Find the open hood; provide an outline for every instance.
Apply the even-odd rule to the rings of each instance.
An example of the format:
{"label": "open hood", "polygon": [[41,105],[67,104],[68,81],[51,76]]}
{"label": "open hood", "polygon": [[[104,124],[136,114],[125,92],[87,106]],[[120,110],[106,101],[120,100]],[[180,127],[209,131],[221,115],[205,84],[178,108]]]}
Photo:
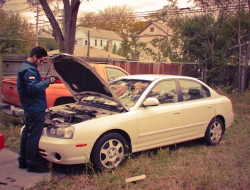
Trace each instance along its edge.
{"label": "open hood", "polygon": [[118,104],[118,108],[122,111],[128,111],[128,108],[122,103],[118,97],[104,80],[88,63],[83,60],[68,54],[55,54],[47,57],[48,64],[53,64],[55,70],[64,84],[72,94],[76,101],[79,101],[82,97],[91,95],[103,97],[113,101]]}

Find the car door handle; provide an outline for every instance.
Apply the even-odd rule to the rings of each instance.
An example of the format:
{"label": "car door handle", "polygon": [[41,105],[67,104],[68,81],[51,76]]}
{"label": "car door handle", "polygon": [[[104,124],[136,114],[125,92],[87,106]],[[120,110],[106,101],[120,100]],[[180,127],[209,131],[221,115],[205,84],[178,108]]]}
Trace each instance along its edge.
{"label": "car door handle", "polygon": [[9,86],[10,89],[13,89],[13,86]]}
{"label": "car door handle", "polygon": [[180,111],[176,111],[175,110],[174,115],[180,115]]}
{"label": "car door handle", "polygon": [[212,107],[212,105],[208,105],[208,109],[211,109]]}

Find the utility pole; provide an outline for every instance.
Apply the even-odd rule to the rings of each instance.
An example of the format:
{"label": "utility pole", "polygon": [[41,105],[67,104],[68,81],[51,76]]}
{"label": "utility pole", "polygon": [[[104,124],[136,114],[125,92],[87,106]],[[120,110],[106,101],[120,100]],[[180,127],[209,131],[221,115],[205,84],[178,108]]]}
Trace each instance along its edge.
{"label": "utility pole", "polygon": [[36,19],[36,46],[38,46],[38,28],[39,16],[38,3],[36,3],[36,14],[37,12]]}
{"label": "utility pole", "polygon": [[238,19],[238,44],[239,48],[238,59],[238,65],[239,63],[238,67],[239,65],[238,72],[239,88],[239,92],[242,93],[242,82],[241,78],[242,80],[241,73],[242,75],[241,68],[242,68],[241,63],[242,63],[241,58],[242,54],[241,53],[241,22],[240,13],[241,15],[240,10],[240,0],[238,0],[239,4],[238,13],[239,14]]}
{"label": "utility pole", "polygon": [[87,50],[87,57],[91,56],[90,55],[90,31],[88,29],[88,40],[87,45],[88,43]]}

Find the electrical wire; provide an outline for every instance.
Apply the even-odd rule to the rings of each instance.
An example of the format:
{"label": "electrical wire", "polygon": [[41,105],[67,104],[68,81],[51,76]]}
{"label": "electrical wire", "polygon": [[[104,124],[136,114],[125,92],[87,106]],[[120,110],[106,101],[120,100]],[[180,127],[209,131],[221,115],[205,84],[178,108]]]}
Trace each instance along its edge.
{"label": "electrical wire", "polygon": [[5,6],[10,6],[15,5],[13,6],[23,4],[24,5],[26,3],[14,3],[12,4],[6,3]]}
{"label": "electrical wire", "polygon": [[85,3],[98,11],[100,11],[98,9],[91,5],[86,1],[82,1]]}
{"label": "electrical wire", "polygon": [[[200,7],[197,9],[188,8],[182,9],[177,9],[171,10],[164,15],[167,16],[173,16],[186,14],[201,13],[214,12],[218,11],[223,10],[226,8],[222,6],[220,8],[219,4],[216,4],[216,5],[209,7]],[[164,10],[164,7],[163,9],[155,11],[148,11],[131,13],[123,15],[122,17],[129,19],[136,18],[146,18],[155,16],[159,16]],[[105,20],[119,20],[121,19],[121,15],[116,15],[112,16],[96,16],[91,19],[79,18],[77,20],[78,22],[86,20],[88,21]],[[236,6],[231,5],[227,5],[227,10],[229,11],[233,11],[238,10],[238,7]],[[43,26],[44,27],[49,26],[47,27],[51,27],[51,26],[48,20],[46,22],[46,20],[42,23],[38,23],[38,24]],[[15,11],[12,13],[19,12],[30,9],[32,8],[27,8],[17,11]],[[249,8],[245,3],[241,8]],[[61,21],[57,20],[58,24],[62,24],[62,19]],[[44,23],[48,23],[49,24],[44,24]],[[35,25],[37,24],[33,24],[31,25]]]}
{"label": "electrical wire", "polygon": [[15,13],[24,12],[22,11],[33,9],[31,8],[26,8],[24,9],[15,11],[11,11],[10,9],[11,13]]}

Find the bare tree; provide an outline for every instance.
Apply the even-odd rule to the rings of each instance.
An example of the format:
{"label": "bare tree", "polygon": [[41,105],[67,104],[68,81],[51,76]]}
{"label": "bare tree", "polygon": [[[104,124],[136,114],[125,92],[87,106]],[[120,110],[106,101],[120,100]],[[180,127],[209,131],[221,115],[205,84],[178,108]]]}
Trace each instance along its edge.
{"label": "bare tree", "polygon": [[77,17],[79,8],[81,1],[82,0],[63,0],[64,10],[63,8],[64,14],[64,20],[63,18],[64,26],[64,32],[63,32],[58,23],[47,1],[48,0],[39,0],[40,4],[41,4],[46,15],[52,27],[53,31],[53,35],[58,45],[60,52],[68,53],[73,55],[75,42],[76,27]]}
{"label": "bare tree", "polygon": [[[40,3],[51,25],[53,32],[53,37],[54,37],[59,48],[59,51],[65,53],[73,54],[74,50],[75,41],[76,27],[77,18],[79,7],[82,1],[83,0],[27,0],[28,3],[33,6],[38,4],[39,3]],[[56,18],[58,11],[55,10],[58,10],[60,4],[63,4],[63,26],[61,27],[60,28],[59,23]]]}

